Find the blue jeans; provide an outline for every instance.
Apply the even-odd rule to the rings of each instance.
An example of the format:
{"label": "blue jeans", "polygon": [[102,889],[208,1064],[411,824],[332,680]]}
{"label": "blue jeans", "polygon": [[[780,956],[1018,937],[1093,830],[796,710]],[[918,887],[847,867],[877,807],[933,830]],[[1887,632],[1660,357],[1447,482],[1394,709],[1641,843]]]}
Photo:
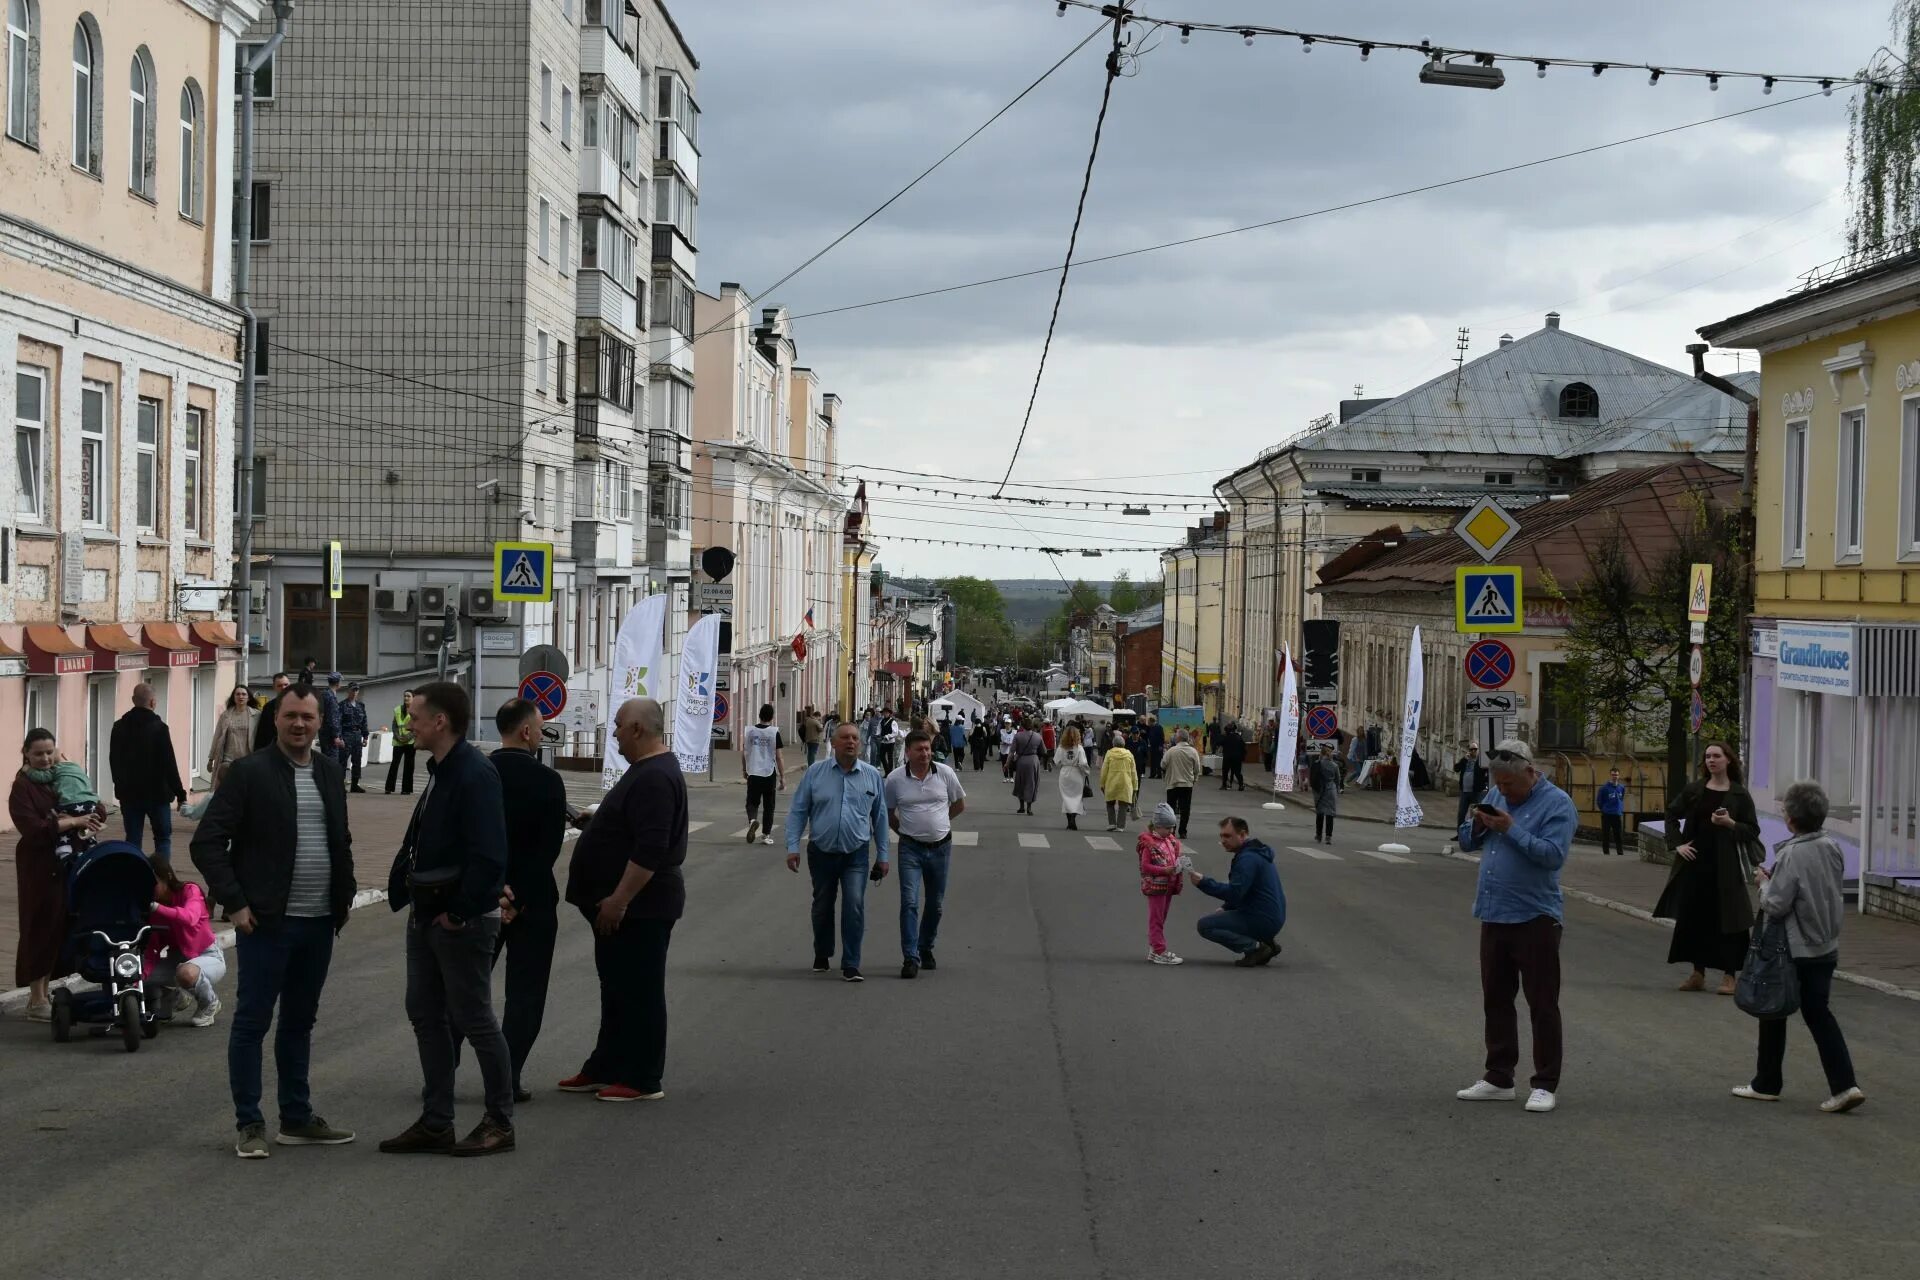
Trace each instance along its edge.
{"label": "blue jeans", "polygon": [[278,1003],[279,1015],[274,1044],[279,1117],[282,1126],[303,1124],[312,1118],[308,1081],[312,1031],[334,944],[334,923],[331,917],[283,917],[237,935],[236,953],[239,969],[235,1011],[230,1024],[228,1067],[237,1127],[261,1123],[262,1044]]}
{"label": "blue jeans", "polygon": [[[899,839],[900,930],[902,953],[905,960],[918,962],[920,955],[933,952],[942,915],[943,902],[948,882],[951,847],[951,836],[935,844],[924,843],[902,834]],[[920,915],[922,878],[927,888],[924,921]]]}
{"label": "blue jeans", "polygon": [[1255,950],[1257,945],[1277,936],[1282,926],[1241,911],[1222,910],[1201,917],[1195,926],[1201,937],[1238,954],[1245,955]]}
{"label": "blue jeans", "polygon": [[843,970],[859,968],[864,930],[864,896],[868,880],[868,854],[864,849],[856,853],[834,853],[809,843],[807,854],[807,865],[812,886],[811,915],[815,955],[832,958],[835,896],[841,897],[840,910],[841,957]]}
{"label": "blue jeans", "polygon": [[172,821],[172,810],[170,802],[163,801],[149,805],[123,805],[123,817],[128,842],[145,851],[142,842],[144,825],[151,823],[155,841],[154,854],[163,861],[170,862]]}
{"label": "blue jeans", "polygon": [[805,744],[806,761],[809,766],[813,765],[817,759],[820,746],[819,742],[810,742]]}

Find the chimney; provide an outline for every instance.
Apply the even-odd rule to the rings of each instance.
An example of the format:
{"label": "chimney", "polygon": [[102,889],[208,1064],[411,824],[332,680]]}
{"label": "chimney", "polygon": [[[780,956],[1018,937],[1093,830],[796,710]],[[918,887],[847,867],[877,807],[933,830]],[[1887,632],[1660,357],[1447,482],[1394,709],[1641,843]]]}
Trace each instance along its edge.
{"label": "chimney", "polygon": [[1510,333],[1504,333],[1499,336],[1498,343],[1500,347],[1511,345],[1514,340]]}
{"label": "chimney", "polygon": [[1556,311],[1546,313],[1545,322],[1546,328],[1556,330],[1560,328],[1561,315]]}

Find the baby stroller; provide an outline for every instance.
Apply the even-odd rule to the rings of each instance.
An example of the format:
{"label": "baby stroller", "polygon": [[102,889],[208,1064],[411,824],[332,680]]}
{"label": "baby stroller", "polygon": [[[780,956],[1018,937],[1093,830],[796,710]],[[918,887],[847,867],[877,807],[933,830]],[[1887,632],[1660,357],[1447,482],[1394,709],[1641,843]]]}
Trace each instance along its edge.
{"label": "baby stroller", "polygon": [[123,841],[103,841],[74,856],[66,865],[65,880],[69,922],[59,969],[78,973],[83,980],[100,984],[99,990],[75,991],[60,987],[51,993],[51,1022],[54,1041],[67,1043],[76,1024],[91,1024],[91,1034],[106,1035],[117,1026],[126,1052],[137,1052],[141,1040],[155,1037],[158,1027],[154,996],[145,980],[143,946],[150,927],[146,921],[156,886],[156,875],[138,847]]}

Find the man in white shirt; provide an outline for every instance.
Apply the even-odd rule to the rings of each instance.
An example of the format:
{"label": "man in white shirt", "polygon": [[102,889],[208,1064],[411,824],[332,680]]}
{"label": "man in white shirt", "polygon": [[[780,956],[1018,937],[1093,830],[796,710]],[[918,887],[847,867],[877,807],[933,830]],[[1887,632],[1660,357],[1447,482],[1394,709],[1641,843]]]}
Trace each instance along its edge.
{"label": "man in white shirt", "polygon": [[743,774],[747,785],[746,808],[750,820],[745,841],[750,844],[764,830],[763,844],[773,845],[775,791],[784,788],[784,767],[780,755],[781,735],[773,725],[774,706],[764,703],[759,709],[757,724],[744,732],[741,751]]}
{"label": "man in white shirt", "polygon": [[[913,980],[921,969],[936,969],[934,950],[948,878],[951,848],[951,820],[963,811],[965,793],[953,768],[933,760],[931,735],[918,728],[907,735],[906,763],[886,776],[885,795],[889,826],[899,835],[900,895],[900,924],[903,958],[900,978]],[[922,881],[927,892],[923,919],[920,904]]]}

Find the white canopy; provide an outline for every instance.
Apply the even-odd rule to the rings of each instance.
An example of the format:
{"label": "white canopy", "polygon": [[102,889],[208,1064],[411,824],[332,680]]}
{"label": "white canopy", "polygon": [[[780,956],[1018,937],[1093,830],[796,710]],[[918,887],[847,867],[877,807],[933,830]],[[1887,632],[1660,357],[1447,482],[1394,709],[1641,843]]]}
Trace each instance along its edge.
{"label": "white canopy", "polygon": [[955,717],[969,719],[976,714],[986,716],[987,710],[985,705],[964,690],[955,690],[928,703],[929,717],[937,721],[942,710],[951,711]]}
{"label": "white canopy", "polygon": [[1050,714],[1057,708],[1073,705],[1078,699],[1069,697],[1050,700],[1044,704],[1044,709]]}
{"label": "white canopy", "polygon": [[1047,703],[1049,715],[1058,723],[1073,719],[1084,719],[1097,721],[1110,722],[1112,718],[1112,712],[1107,708],[1089,700],[1069,700],[1063,703]]}

